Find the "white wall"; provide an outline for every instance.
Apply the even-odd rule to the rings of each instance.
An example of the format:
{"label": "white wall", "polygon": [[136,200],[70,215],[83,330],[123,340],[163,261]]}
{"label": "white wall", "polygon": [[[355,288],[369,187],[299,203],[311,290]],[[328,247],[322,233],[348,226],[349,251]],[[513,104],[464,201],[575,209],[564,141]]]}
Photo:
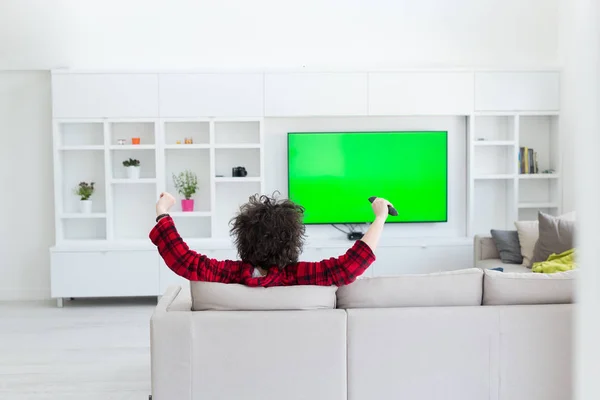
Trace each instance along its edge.
{"label": "white wall", "polygon": [[19,299],[38,299],[49,298],[50,291],[49,274],[49,248],[54,242],[54,220],[51,117],[50,98],[50,74],[42,72],[0,72],[0,188],[0,209],[2,213],[2,222],[0,226],[0,300]]}
{"label": "white wall", "polygon": [[442,67],[464,66],[492,68],[553,65],[557,62],[558,18],[558,0],[306,0],[299,2],[275,0],[126,0],[52,0],[1,0],[0,9],[0,69],[48,69],[60,67],[83,68],[268,68],[393,68],[411,66]]}
{"label": "white wall", "polygon": [[[453,238],[466,236],[466,118],[456,117],[348,117],[344,118],[269,118],[265,120],[265,183],[267,194],[277,190],[287,197],[287,132],[368,131],[413,130],[437,130],[448,131],[448,223],[412,224],[391,224],[386,227],[386,237],[448,237]],[[316,239],[345,239],[344,234],[329,226],[308,226],[307,233],[309,241]],[[343,199],[327,199],[324,201],[343,201]]]}
{"label": "white wall", "polygon": [[[290,69],[371,69],[470,67],[510,68],[556,66],[558,59],[558,0],[355,0],[308,0],[294,3],[277,0],[171,0],[88,0],[1,0],[0,5],[0,70],[44,70],[61,67],[103,69]],[[0,207],[5,213],[0,235],[0,298],[43,298],[49,295],[49,264],[47,248],[54,243],[51,162],[50,81],[48,73],[0,73],[0,172],[2,187],[11,187],[14,193],[0,195]],[[24,155],[29,155],[27,163],[14,167]],[[28,179],[15,179],[15,172]]]}

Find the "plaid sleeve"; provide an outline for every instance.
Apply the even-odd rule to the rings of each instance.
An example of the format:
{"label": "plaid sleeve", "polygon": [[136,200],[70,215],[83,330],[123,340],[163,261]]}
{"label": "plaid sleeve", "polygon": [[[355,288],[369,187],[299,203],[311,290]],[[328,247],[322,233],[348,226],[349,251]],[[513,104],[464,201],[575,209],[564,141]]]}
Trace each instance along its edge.
{"label": "plaid sleeve", "polygon": [[190,249],[180,236],[174,224],[173,220],[169,215],[160,219],[150,233],[149,236],[153,244],[157,246],[159,253],[168,267],[176,274],[192,281],[202,281],[228,283],[237,283],[240,279],[240,267],[238,262],[234,261],[219,261],[200,254]]}
{"label": "plaid sleeve", "polygon": [[293,275],[290,280],[299,285],[313,285],[328,286],[332,285],[339,286],[350,284],[366,271],[367,268],[374,262],[376,258],[371,248],[364,242],[359,240],[343,255],[337,258],[331,258],[318,262],[300,262],[295,265],[286,267],[287,273]]}

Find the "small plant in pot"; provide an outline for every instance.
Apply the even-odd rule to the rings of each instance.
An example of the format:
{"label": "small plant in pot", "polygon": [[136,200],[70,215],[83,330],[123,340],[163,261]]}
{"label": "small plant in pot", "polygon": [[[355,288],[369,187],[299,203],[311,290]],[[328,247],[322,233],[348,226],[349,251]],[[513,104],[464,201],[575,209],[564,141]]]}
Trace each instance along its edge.
{"label": "small plant in pot", "polygon": [[140,161],[136,159],[129,158],[128,160],[123,161],[123,165],[125,166],[127,171],[127,175],[129,179],[139,179],[140,175]]}
{"label": "small plant in pot", "polygon": [[80,213],[92,213],[92,201],[90,198],[94,192],[95,188],[94,187],[95,183],[93,182],[89,183],[85,182],[80,182],[78,186],[75,188],[75,192],[80,198]]}
{"label": "small plant in pot", "polygon": [[194,201],[192,197],[198,189],[198,182],[196,174],[189,170],[187,170],[177,175],[173,174],[173,179],[176,190],[184,197],[181,202],[182,211],[186,212],[190,212],[194,210]]}

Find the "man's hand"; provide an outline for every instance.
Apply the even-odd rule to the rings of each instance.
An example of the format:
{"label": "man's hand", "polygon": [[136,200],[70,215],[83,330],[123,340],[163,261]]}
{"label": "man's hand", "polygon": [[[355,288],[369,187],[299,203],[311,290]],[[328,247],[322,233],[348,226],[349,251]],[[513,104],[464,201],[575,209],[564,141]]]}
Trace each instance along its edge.
{"label": "man's hand", "polygon": [[388,216],[388,205],[394,206],[391,203],[385,199],[381,198],[377,198],[373,201],[372,206],[372,208],[376,216],[376,218],[386,220]]}
{"label": "man's hand", "polygon": [[157,216],[168,213],[169,209],[175,204],[175,198],[170,194],[166,192],[160,193],[160,197],[156,204],[156,212]]}

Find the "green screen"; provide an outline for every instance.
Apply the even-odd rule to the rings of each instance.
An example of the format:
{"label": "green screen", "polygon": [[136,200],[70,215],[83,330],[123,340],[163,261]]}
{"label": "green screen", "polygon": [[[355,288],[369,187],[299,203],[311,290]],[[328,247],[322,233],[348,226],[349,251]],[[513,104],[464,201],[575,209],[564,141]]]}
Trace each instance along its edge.
{"label": "green screen", "polygon": [[361,223],[372,222],[374,217],[368,198],[372,196],[387,198],[398,210],[398,216],[388,218],[388,222],[447,222],[447,131],[426,132],[384,132],[288,133],[288,159],[289,199],[305,207],[304,223],[309,224]]}

